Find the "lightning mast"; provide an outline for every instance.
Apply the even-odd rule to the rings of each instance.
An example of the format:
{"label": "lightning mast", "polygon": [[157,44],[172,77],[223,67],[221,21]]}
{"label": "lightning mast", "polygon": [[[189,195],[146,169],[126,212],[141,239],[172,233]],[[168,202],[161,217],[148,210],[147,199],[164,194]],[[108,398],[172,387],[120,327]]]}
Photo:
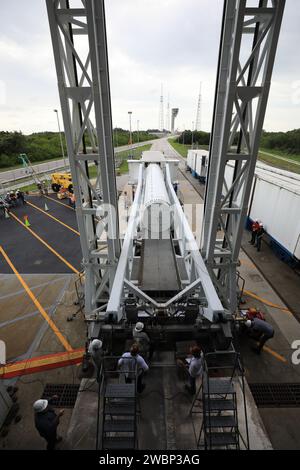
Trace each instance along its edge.
{"label": "lightning mast", "polygon": [[164,130],[164,104],[163,89],[163,85],[161,85],[161,90],[160,103],[159,120],[159,130],[162,131]]}
{"label": "lightning mast", "polygon": [[200,84],[200,89],[199,94],[197,107],[196,122],[195,129],[196,131],[200,131],[201,129],[201,121],[202,103],[202,81]]}

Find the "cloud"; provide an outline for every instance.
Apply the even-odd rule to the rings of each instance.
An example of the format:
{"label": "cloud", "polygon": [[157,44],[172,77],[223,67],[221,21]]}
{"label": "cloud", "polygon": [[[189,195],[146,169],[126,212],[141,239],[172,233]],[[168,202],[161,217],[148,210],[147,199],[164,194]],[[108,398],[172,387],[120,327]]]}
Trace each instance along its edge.
{"label": "cloud", "polygon": [[[179,127],[191,128],[195,120],[200,81],[202,84],[202,128],[210,131],[212,115],[223,2],[218,0],[106,0],[106,7],[113,120],[115,125],[129,128],[128,111],[133,111],[133,127],[139,119],[141,128],[158,127],[160,90],[163,83],[166,109],[167,96],[170,95],[170,105],[180,109],[177,121]],[[20,129],[27,133],[42,130],[56,130],[56,120],[52,109],[59,107],[56,77],[45,0],[11,0],[1,8],[2,23],[0,37],[1,85],[0,129]],[[281,33],[267,113],[264,128],[271,130],[284,130],[299,127],[299,103],[294,98],[293,84],[300,80],[300,66],[296,49],[300,41],[300,9],[299,0],[288,0]]]}

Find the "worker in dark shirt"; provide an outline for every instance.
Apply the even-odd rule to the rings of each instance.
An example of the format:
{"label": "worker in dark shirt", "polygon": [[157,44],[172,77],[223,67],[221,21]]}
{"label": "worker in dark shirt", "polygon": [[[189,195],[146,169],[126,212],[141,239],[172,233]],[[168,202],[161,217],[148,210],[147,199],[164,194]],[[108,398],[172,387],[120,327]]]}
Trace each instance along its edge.
{"label": "worker in dark shirt", "polygon": [[256,242],[257,251],[260,252],[261,250],[261,245],[263,236],[265,232],[264,227],[262,223],[260,223],[257,231]]}
{"label": "worker in dark shirt", "polygon": [[259,354],[268,340],[274,337],[274,329],[272,325],[265,321],[258,318],[255,318],[251,320],[247,320],[246,325],[250,330],[251,335],[259,341],[259,343],[257,347],[252,349]]}
{"label": "worker in dark shirt", "polygon": [[[57,436],[57,428],[59,424],[60,418],[64,412],[62,409],[57,415],[50,405],[48,400],[44,400],[40,399],[34,403],[33,407],[35,414],[35,424],[36,428],[41,436],[47,441],[47,450],[54,450],[56,444],[62,440],[62,438]],[[52,397],[53,400],[56,397]]]}

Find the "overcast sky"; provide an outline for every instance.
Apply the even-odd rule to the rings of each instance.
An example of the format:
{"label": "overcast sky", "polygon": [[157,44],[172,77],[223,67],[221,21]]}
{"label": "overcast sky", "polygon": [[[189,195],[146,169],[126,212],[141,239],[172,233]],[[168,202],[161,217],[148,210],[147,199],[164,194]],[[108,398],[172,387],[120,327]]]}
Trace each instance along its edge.
{"label": "overcast sky", "polygon": [[[128,128],[128,111],[133,111],[133,128],[140,119],[140,128],[157,128],[159,123],[159,104],[161,83],[164,87],[165,111],[169,93],[171,106],[180,108],[177,123],[178,128],[190,128],[195,120],[200,81],[202,84],[202,129],[210,131],[211,123],[223,0],[106,0],[113,121],[114,126]],[[0,130],[20,130],[27,134],[32,132],[58,129],[53,109],[59,106],[55,71],[45,4],[44,0],[11,0],[1,4],[0,57],[1,76],[0,81]],[[300,127],[300,60],[299,56],[300,38],[300,0],[286,0],[287,5],[279,45],[268,108],[264,128],[268,130],[288,130]]]}

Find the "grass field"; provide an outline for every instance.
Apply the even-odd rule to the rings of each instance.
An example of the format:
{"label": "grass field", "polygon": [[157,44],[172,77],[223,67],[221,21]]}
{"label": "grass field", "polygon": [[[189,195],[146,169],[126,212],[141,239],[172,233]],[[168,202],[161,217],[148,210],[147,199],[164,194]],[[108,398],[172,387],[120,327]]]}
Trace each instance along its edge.
{"label": "grass field", "polygon": [[[167,140],[170,144],[182,157],[187,158],[188,149],[189,150],[193,147],[190,145],[186,145],[178,143],[177,141],[172,138],[171,138]],[[204,150],[208,150],[208,146],[203,145],[202,144],[200,148]]]}
{"label": "grass field", "polygon": [[170,144],[182,157],[187,158],[187,154],[191,147],[190,145],[186,145],[178,143],[177,141],[172,138],[171,138],[167,140]]}
{"label": "grass field", "polygon": [[131,152],[129,151],[122,152],[117,154],[117,158],[123,160],[121,164],[118,168],[117,170],[117,174],[125,174],[129,172],[127,160],[132,158],[135,159],[140,159],[141,157],[142,152],[147,151],[151,149],[152,144],[148,144],[141,147],[134,149],[133,148],[133,153],[131,157]]}
{"label": "grass field", "polygon": [[272,166],[289,171],[300,174],[300,156],[294,155],[288,155],[283,152],[275,151],[271,151],[267,149],[261,149],[259,155],[259,160]]}
{"label": "grass field", "polygon": [[[296,173],[300,174],[300,155],[290,155],[280,151],[272,151],[268,149],[261,149],[259,155],[259,160],[277,168]],[[186,158],[188,151],[192,146],[180,144],[172,138],[168,139],[170,144],[182,157]],[[208,146],[201,146],[202,149],[208,150]]]}

